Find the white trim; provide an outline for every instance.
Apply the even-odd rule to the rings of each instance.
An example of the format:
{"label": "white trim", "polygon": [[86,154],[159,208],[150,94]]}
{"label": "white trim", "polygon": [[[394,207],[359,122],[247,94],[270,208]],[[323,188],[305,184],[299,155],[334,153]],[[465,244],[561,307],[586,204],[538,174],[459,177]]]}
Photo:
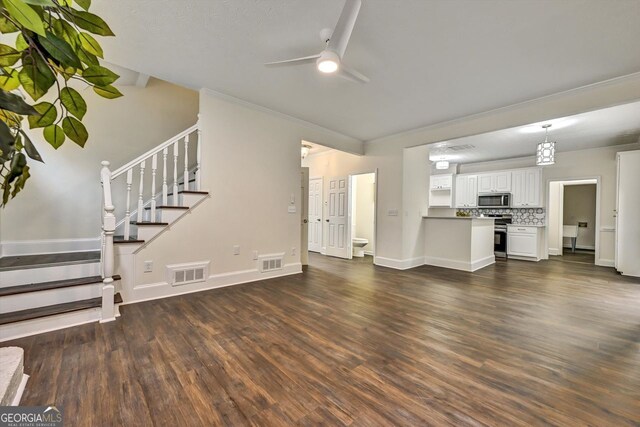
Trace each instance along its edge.
{"label": "white trim", "polygon": [[262,273],[255,269],[221,273],[210,275],[206,282],[197,283],[189,285],[184,285],[178,288],[172,287],[168,282],[160,282],[135,286],[132,292],[133,298],[119,305],[130,304],[204,291],[230,286],[258,281],[302,273],[302,266],[300,262],[285,264],[281,270],[273,271]]}
{"label": "white trim", "polygon": [[28,336],[49,332],[89,323],[98,322],[101,317],[101,308],[94,308],[29,320],[21,322],[11,323],[0,326],[0,342],[7,341]]}
{"label": "white trim", "polygon": [[141,73],[138,73],[138,76],[135,83],[135,86],[139,88],[146,88],[150,79],[150,75],[145,74]]}
{"label": "white trim", "polygon": [[615,266],[615,262],[614,260],[604,259],[600,259],[595,261],[595,265],[607,267],[613,267]]}
{"label": "white trim", "polygon": [[19,406],[22,396],[26,387],[27,380],[31,377],[28,375],[23,373],[22,378],[15,395],[13,400],[10,404],[10,406]]}
{"label": "white trim", "polygon": [[80,252],[91,251],[99,251],[101,243],[100,236],[93,238],[63,239],[30,240],[12,241],[3,241],[1,245],[1,250],[0,254],[3,256],[33,255],[41,254]]}
{"label": "white trim", "polygon": [[546,255],[554,256],[558,256],[562,255],[562,251],[556,248],[549,248],[548,250],[548,254]]}
{"label": "white trim", "polygon": [[473,272],[495,263],[495,256],[493,255],[471,262],[453,260],[446,258],[434,257],[428,256],[424,257],[424,264],[432,266],[440,267],[464,271]]}
{"label": "white trim", "polygon": [[372,250],[366,250],[365,249],[364,254],[370,256],[374,256],[374,251]]}
{"label": "white trim", "polygon": [[600,228],[600,232],[615,232],[615,226],[604,226]]}
{"label": "white trim", "polygon": [[[595,251],[595,246],[591,245],[576,245],[576,249],[586,250]],[[570,249],[572,248],[571,244],[563,244],[563,248]]]}
{"label": "white trim", "polygon": [[12,270],[0,271],[0,288],[27,284],[85,277],[101,275],[101,268],[99,260],[92,260],[88,262],[79,262],[71,264],[46,264],[46,266]]}
{"label": "white trim", "polygon": [[[200,90],[213,97],[238,105],[268,114],[309,128],[342,138],[346,138],[359,145],[360,150],[348,150],[343,147],[339,148],[338,150],[358,155],[364,155],[364,144],[362,140],[353,137],[302,119],[280,112],[258,104],[253,103],[237,97],[206,88]],[[336,148],[324,143],[322,144],[333,149]]]}
{"label": "white trim", "polygon": [[374,264],[378,266],[386,267],[400,270],[404,270],[414,268],[420,266],[424,264],[424,258],[420,257],[402,260],[378,256],[374,256]]}

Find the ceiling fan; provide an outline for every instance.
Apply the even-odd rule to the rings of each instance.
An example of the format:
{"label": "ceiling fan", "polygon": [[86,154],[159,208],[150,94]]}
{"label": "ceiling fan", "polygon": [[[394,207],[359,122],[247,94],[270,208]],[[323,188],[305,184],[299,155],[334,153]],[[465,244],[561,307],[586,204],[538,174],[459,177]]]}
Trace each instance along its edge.
{"label": "ceiling fan", "polygon": [[320,37],[327,47],[321,52],[314,55],[298,58],[267,63],[266,66],[284,66],[308,64],[315,62],[318,70],[323,73],[328,74],[336,73],[340,76],[352,81],[362,83],[366,83],[371,80],[361,73],[343,65],[342,60],[345,52],[363,0],[346,0],[345,4],[334,30],[326,29],[321,30]]}

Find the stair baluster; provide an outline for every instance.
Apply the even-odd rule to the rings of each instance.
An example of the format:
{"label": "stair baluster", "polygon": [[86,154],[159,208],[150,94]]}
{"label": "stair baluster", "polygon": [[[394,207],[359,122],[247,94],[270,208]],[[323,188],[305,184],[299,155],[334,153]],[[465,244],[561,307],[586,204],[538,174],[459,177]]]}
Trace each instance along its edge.
{"label": "stair baluster", "polygon": [[184,166],[183,183],[184,181],[183,187],[183,191],[188,191],[189,189],[189,174],[188,153],[189,139],[189,135],[186,135],[184,139]]}
{"label": "stair baluster", "polygon": [[201,130],[199,125],[197,130],[196,153],[196,161],[195,180],[196,178],[195,185],[195,190],[200,191],[201,189],[201,174],[200,170],[201,166]]}
{"label": "stair baluster", "polygon": [[156,182],[157,160],[157,154],[152,155],[152,161],[151,174],[152,178],[151,187],[151,192],[152,198],[151,200],[150,219],[148,219],[152,222],[156,222]]}
{"label": "stair baluster", "polygon": [[178,167],[178,141],[176,140],[173,145],[174,164],[173,191],[173,205],[178,207],[178,171],[177,173]]}
{"label": "stair baluster", "polygon": [[163,172],[162,195],[162,204],[163,206],[167,206],[168,202],[168,197],[167,174],[167,165],[168,149],[169,148],[165,147],[162,152],[163,154]]}
{"label": "stair baluster", "polygon": [[131,213],[130,209],[131,197],[131,191],[133,175],[133,169],[128,169],[126,175],[126,208],[125,212],[124,233],[124,240],[129,240],[130,236],[130,231]]}
{"label": "stair baluster", "polygon": [[114,213],[115,208],[112,201],[111,190],[111,172],[109,168],[109,162],[102,161],[101,179],[103,188],[104,203],[103,220],[104,250],[102,259],[103,273],[102,302],[102,311],[100,323],[115,320],[115,306],[114,302],[115,290],[113,275],[114,269],[114,253],[113,240],[116,227],[116,219]]}
{"label": "stair baluster", "polygon": [[144,172],[146,164],[146,160],[142,160],[140,164],[140,173],[139,190],[139,194],[137,212],[137,222],[143,222],[144,220],[143,214],[144,214],[143,208],[144,206],[143,198],[144,184]]}

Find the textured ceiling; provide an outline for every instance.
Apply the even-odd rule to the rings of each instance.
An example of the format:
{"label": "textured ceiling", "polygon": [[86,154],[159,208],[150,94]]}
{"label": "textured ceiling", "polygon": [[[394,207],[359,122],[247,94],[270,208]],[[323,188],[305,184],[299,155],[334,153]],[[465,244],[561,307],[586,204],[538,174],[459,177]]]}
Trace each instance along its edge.
{"label": "textured ceiling", "polygon": [[[461,138],[430,144],[430,157],[442,155],[453,163],[470,163],[530,156],[534,156],[538,142],[543,141],[545,136],[543,124],[553,124],[549,130],[549,141],[556,141],[556,150],[560,152],[634,143],[640,142],[640,102],[637,102],[558,119]],[[470,146],[460,151],[450,149],[449,147]]]}
{"label": "textured ceiling", "polygon": [[344,61],[371,78],[371,83],[363,85],[319,75],[312,65],[284,68],[264,68],[263,62],[311,54],[320,51],[319,31],[324,27],[334,27],[343,5],[343,0],[94,0],[93,9],[110,23],[118,37],[104,41],[108,61],[194,89],[206,87],[297,117],[363,140],[367,140],[480,112],[640,71],[640,1],[568,0],[364,0]]}

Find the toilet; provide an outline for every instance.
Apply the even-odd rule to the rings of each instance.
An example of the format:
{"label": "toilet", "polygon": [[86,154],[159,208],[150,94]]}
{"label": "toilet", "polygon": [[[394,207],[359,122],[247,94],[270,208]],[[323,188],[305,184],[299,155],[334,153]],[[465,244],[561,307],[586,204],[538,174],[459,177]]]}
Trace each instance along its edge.
{"label": "toilet", "polygon": [[352,239],[353,252],[353,256],[356,257],[364,257],[365,255],[364,247],[369,243],[368,239],[364,238],[357,238],[357,237]]}

